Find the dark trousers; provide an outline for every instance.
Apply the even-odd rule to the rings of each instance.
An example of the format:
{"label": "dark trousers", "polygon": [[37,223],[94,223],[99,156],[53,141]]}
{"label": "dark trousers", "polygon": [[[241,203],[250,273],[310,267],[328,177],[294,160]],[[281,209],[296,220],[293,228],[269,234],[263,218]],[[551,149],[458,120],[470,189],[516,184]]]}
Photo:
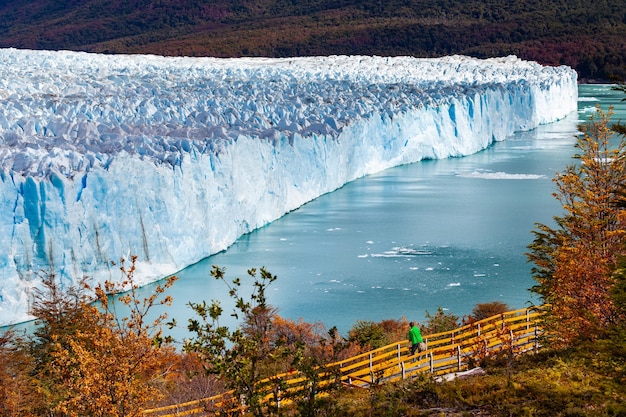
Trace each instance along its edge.
{"label": "dark trousers", "polygon": [[411,349],[411,356],[415,354],[415,353],[418,349],[419,344],[415,343],[417,344],[412,344]]}

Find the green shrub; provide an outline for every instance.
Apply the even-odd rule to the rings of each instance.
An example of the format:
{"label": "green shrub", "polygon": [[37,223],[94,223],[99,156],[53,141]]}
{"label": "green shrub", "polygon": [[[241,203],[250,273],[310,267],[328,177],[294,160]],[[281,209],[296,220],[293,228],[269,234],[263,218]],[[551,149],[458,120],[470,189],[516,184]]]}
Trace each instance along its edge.
{"label": "green shrub", "polygon": [[371,321],[361,321],[359,320],[350,330],[348,334],[348,340],[351,342],[356,342],[363,348],[375,349],[391,343],[383,328],[380,323],[376,323]]}
{"label": "green shrub", "polygon": [[459,322],[458,324],[459,317],[454,315],[450,313],[446,313],[440,306],[437,311],[433,316],[427,310],[425,314],[427,320],[421,331],[423,335],[432,334],[449,331],[459,327]]}

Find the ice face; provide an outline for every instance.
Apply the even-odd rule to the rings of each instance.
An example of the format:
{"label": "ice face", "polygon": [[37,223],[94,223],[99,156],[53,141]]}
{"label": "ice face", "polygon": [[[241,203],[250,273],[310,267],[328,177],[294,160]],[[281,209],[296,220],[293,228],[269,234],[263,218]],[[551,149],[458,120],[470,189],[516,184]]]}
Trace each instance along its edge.
{"label": "ice face", "polygon": [[80,53],[3,49],[0,58],[0,325],[26,320],[31,289],[39,284],[39,271],[54,271],[64,285],[86,275],[98,282],[122,278],[110,262],[138,255],[138,277],[145,282],[156,280],[228,247],[241,235],[269,223],[301,205],[352,180],[394,166],[432,158],[469,155],[520,130],[555,121],[576,109],[577,89],[575,71],[565,67],[544,67],[512,57],[482,60],[458,56],[434,59],[345,56],[279,59],[168,58],[155,56],[114,56]]}

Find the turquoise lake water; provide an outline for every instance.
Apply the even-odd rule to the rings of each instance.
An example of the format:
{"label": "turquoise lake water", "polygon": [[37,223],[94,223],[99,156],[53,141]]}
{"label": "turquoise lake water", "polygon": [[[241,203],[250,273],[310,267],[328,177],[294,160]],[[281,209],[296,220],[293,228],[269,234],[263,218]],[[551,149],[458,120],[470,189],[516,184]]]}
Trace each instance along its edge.
{"label": "turquoise lake water", "polygon": [[[616,106],[615,120],[626,120],[626,107],[620,100],[625,96],[602,85],[581,85],[579,111],[559,122],[518,134],[479,153],[467,157],[425,161],[395,168],[357,180],[334,192],[324,195],[265,227],[241,238],[226,251],[210,257],[178,273],[179,279],[169,291],[175,302],[167,311],[184,328],[192,312],[186,303],[219,299],[227,314],[232,310],[225,285],[210,277],[211,264],[226,267],[227,278],[247,278],[246,269],[264,266],[279,278],[269,289],[268,298],[282,316],[337,327],[343,336],[359,320],[406,319],[424,321],[426,311],[434,313],[439,306],[458,316],[468,315],[477,303],[501,301],[513,308],[522,308],[539,301],[527,290],[534,284],[525,255],[535,222],[551,224],[553,216],[563,214],[553,195],[553,174],[572,162],[578,123],[586,121],[598,102],[605,109],[610,105]],[[188,335],[183,328],[167,332],[179,340]],[[151,285],[141,289],[145,296],[155,287]],[[242,293],[249,293],[251,285],[245,284]],[[226,324],[235,324],[229,317]]]}

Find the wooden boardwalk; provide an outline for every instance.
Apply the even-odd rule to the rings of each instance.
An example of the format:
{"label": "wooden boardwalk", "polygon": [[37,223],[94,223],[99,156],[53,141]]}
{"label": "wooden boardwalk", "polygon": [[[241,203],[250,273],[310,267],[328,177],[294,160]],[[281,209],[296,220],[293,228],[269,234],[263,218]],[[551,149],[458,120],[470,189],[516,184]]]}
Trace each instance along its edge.
{"label": "wooden boardwalk", "polygon": [[[353,387],[366,388],[383,383],[410,378],[421,373],[429,373],[435,376],[449,375],[465,371],[473,367],[486,357],[504,352],[516,355],[528,352],[535,352],[540,348],[539,337],[542,330],[540,320],[544,310],[540,307],[512,311],[463,326],[454,330],[425,336],[427,350],[411,357],[407,341],[400,341],[320,368],[318,374],[318,386],[330,385],[337,382],[337,377],[342,384]],[[233,397],[233,391],[214,396],[179,404],[145,410],[144,415],[148,417],[202,416],[213,415],[216,411],[232,410],[240,406],[238,399]],[[291,397],[310,388],[309,380],[297,371],[278,375],[259,382],[267,387],[266,402],[279,406],[288,404]],[[283,399],[280,393],[275,387],[282,387]]]}

